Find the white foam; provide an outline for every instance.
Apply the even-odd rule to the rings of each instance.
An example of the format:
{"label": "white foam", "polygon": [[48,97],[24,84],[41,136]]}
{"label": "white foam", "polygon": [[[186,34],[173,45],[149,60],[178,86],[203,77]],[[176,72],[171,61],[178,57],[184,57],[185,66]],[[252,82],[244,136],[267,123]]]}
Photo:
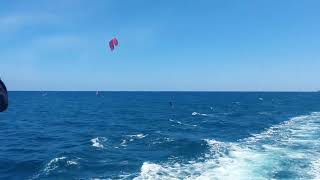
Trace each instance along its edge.
{"label": "white foam", "polygon": [[234,143],[227,143],[214,140],[205,140],[209,147],[209,152],[205,154],[204,158],[186,163],[182,163],[168,162],[159,164],[148,162],[143,163],[139,176],[135,178],[136,180],[159,179],[185,179],[189,180],[198,179],[216,179],[231,180],[235,179],[239,180],[272,179],[278,179],[279,173],[289,174],[293,174],[293,178],[303,177],[305,179],[320,179],[320,145],[319,141],[320,135],[320,113],[313,113],[309,115],[296,117],[278,125],[273,126],[259,134],[254,134],[250,137]]}
{"label": "white foam", "polygon": [[58,157],[51,160],[46,166],[44,170],[44,172],[49,173],[51,171],[56,170],[54,169],[58,168],[58,164],[57,163],[62,160],[66,159],[66,157],[62,156],[64,157]]}
{"label": "white foam", "polygon": [[146,137],[148,135],[145,135],[141,133],[140,134],[132,135],[126,135],[129,137],[137,139],[141,139]]}
{"label": "white foam", "polygon": [[258,112],[258,114],[262,115],[266,115],[267,116],[273,114],[269,112]]}
{"label": "white foam", "polygon": [[[81,158],[75,158],[71,159],[67,157],[63,156],[62,157],[58,157],[53,159],[49,161],[43,170],[44,173],[47,174],[48,174],[53,171],[60,167],[69,166],[74,166],[79,164],[78,161]],[[39,177],[41,174],[41,173],[37,175],[36,174],[35,178]]]}
{"label": "white foam", "polygon": [[108,138],[102,137],[97,137],[95,138],[94,138],[90,140],[92,144],[92,146],[99,148],[102,148],[100,149],[104,148],[104,147],[103,143],[108,140],[106,139]]}
{"label": "white foam", "polygon": [[195,116],[199,114],[198,112],[193,112],[192,115]]}
{"label": "white foam", "polygon": [[192,116],[209,116],[207,114],[197,113],[199,112],[194,112],[193,111]]}
{"label": "white foam", "polygon": [[121,144],[119,144],[123,147],[126,147],[127,145],[127,140],[122,140]]}
{"label": "white foam", "polygon": [[165,142],[173,142],[174,140],[170,138],[166,137],[165,139],[164,137]]}
{"label": "white foam", "polygon": [[176,122],[172,119],[169,119],[170,122]]}
{"label": "white foam", "polygon": [[77,161],[73,160],[68,160],[67,163],[67,165],[77,165],[79,163]]}
{"label": "white foam", "polygon": [[[140,174],[135,180],[158,179],[185,179],[190,180],[197,179],[201,180],[202,179],[246,179],[256,175],[248,168],[243,168],[242,166],[248,163],[246,157],[253,157],[254,153],[247,149],[243,149],[235,147],[230,147],[233,149],[230,153],[230,156],[226,156],[221,152],[214,155],[215,157],[213,159],[213,155],[209,155],[208,159],[203,162],[190,161],[189,163],[183,164],[175,163],[169,164],[171,163],[161,165],[148,162],[143,163]],[[215,147],[212,148],[225,148],[223,143],[216,141],[207,141]],[[223,155],[226,157],[219,157]],[[250,163],[253,164],[254,162]],[[226,146],[229,147],[229,145]]]}
{"label": "white foam", "polygon": [[314,176],[315,179],[319,180],[320,178],[320,159],[316,159],[318,160],[314,160],[312,163],[312,167],[310,173],[310,174]]}
{"label": "white foam", "polygon": [[[138,134],[130,135],[126,135],[122,140],[120,144],[120,146],[125,147],[129,146],[128,145],[128,142],[133,142],[133,141],[142,139],[148,136],[148,134],[144,134],[140,133]],[[115,147],[118,148],[120,147]]]}
{"label": "white foam", "polygon": [[[176,121],[172,119],[169,119],[170,122],[172,122],[176,123],[180,125],[188,126],[197,127],[197,125],[187,124],[188,123],[183,123],[180,121]],[[173,126],[173,125],[172,124],[172,126]],[[174,125],[174,127],[175,127],[175,126]]]}
{"label": "white foam", "polygon": [[173,142],[174,140],[168,137],[164,137],[166,138],[158,138],[152,141],[152,144],[159,144],[167,142]]}
{"label": "white foam", "polygon": [[161,165],[149,163],[147,162],[143,163],[143,164],[141,168],[141,176],[144,178],[150,179],[151,178],[159,178],[159,175],[158,177],[157,173],[165,170]]}

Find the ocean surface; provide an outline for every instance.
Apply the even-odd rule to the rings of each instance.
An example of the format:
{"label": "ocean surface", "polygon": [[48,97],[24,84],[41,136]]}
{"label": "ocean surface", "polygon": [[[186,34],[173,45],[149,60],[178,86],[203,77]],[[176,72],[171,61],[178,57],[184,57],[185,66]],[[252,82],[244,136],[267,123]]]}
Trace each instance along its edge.
{"label": "ocean surface", "polygon": [[95,92],[9,92],[10,106],[8,111],[0,114],[0,179],[23,179],[38,180],[77,179],[81,180],[128,179],[142,180],[147,179],[205,179],[224,180],[305,179],[320,179],[320,93],[313,93],[211,92],[100,92],[98,96]]}

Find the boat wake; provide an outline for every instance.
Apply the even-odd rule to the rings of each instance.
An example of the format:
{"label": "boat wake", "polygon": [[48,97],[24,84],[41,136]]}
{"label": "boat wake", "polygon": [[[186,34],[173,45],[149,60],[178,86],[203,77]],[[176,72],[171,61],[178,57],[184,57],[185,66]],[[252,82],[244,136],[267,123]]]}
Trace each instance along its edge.
{"label": "boat wake", "polygon": [[277,125],[273,126],[258,134],[253,134],[251,137],[234,142],[220,142],[213,139],[208,139],[204,140],[210,149],[203,157],[195,161],[190,161],[186,163],[170,162],[158,163],[144,162],[138,175],[134,180],[161,179],[217,179],[247,179],[320,179],[320,113],[316,112],[309,115],[296,117]]}

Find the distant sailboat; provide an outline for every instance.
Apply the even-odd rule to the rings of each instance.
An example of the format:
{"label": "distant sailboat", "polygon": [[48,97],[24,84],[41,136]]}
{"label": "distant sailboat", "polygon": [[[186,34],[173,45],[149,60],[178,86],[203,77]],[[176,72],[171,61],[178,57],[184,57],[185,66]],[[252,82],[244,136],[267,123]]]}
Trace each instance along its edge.
{"label": "distant sailboat", "polygon": [[100,95],[99,94],[99,91],[96,91],[96,96]]}

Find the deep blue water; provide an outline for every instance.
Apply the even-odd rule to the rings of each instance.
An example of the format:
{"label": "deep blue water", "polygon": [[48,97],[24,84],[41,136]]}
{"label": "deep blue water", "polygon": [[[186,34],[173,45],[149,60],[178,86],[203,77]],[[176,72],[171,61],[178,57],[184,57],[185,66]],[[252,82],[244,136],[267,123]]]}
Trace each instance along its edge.
{"label": "deep blue water", "polygon": [[[101,92],[99,96],[94,92],[9,92],[10,106],[8,111],[0,114],[0,179],[138,179],[320,179],[320,112],[320,93],[263,93],[209,92]],[[174,107],[169,106],[171,100]]]}

